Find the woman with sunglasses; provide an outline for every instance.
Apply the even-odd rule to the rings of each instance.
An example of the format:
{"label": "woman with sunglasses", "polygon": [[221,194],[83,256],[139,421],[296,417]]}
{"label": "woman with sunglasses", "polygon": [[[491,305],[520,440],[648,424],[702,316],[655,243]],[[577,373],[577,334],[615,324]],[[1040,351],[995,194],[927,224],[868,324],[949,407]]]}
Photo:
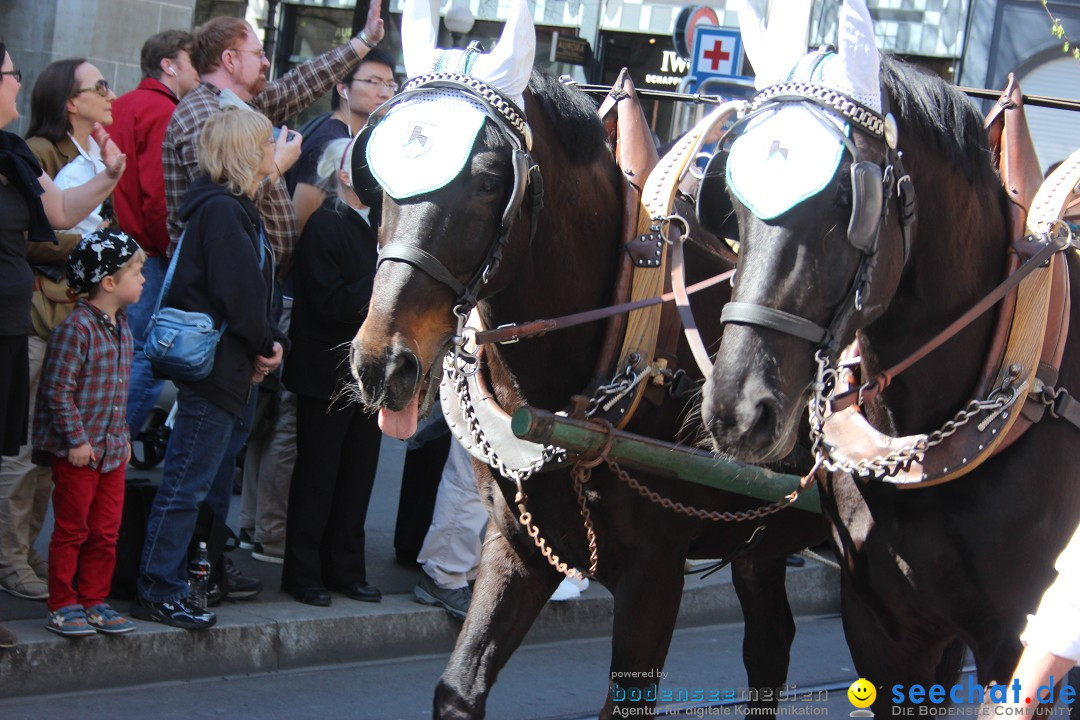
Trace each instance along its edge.
{"label": "woman with sunglasses", "polygon": [[[56,238],[51,228],[72,228],[108,196],[124,168],[125,158],[100,127],[93,132],[105,169],[83,185],[62,191],[44,171],[24,141],[13,133],[0,130],[0,454],[7,456],[30,450],[26,443],[31,392],[28,334],[34,277],[27,259],[28,247],[55,247]],[[50,485],[47,478],[43,491],[26,472],[8,473],[8,458],[0,466],[0,586],[7,588],[4,580],[30,579],[25,573],[37,574],[27,565],[27,553],[39,526],[32,523],[40,500],[47,504]],[[19,118],[16,99],[21,86],[21,74],[0,39],[0,129]],[[12,647],[16,642],[15,635],[0,625],[0,647]],[[14,510],[32,501],[34,506],[30,516]],[[37,367],[43,354],[44,342],[40,342]]]}

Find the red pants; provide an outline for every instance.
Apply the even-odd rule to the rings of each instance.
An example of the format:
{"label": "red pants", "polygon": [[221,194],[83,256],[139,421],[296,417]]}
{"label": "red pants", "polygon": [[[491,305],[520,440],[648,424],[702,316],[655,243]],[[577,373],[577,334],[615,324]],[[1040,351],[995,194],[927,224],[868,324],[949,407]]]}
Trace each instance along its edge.
{"label": "red pants", "polygon": [[90,467],[75,467],[64,459],[54,457],[52,464],[54,488],[52,498],[54,517],[54,526],[49,548],[48,586],[49,590],[48,609],[52,611],[76,603],[88,607],[105,601],[110,591],[116,556],[116,548],[123,509],[125,465],[104,474]]}

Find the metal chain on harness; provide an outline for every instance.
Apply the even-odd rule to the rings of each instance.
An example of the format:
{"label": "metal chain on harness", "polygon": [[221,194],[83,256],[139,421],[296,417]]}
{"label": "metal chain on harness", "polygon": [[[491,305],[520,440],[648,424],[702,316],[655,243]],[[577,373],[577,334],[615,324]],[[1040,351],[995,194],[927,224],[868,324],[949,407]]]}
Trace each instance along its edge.
{"label": "metal chain on harness", "polygon": [[612,459],[604,457],[605,462],[618,478],[645,499],[666,509],[698,519],[716,522],[742,522],[763,518],[782,510],[798,500],[799,496],[814,485],[817,471],[821,465],[820,461],[815,462],[814,467],[802,478],[798,487],[783,498],[766,505],[751,510],[734,512],[709,510],[688,506],[661,495],[632,477]]}
{"label": "metal chain on harness", "polygon": [[1028,383],[1015,384],[1015,375],[1009,375],[1002,387],[993,390],[986,400],[973,399],[940,428],[912,442],[908,445],[883,455],[852,461],[833,459],[824,441],[824,422],[832,414],[831,403],[838,386],[839,372],[823,348],[816,352],[817,371],[808,406],[810,429],[811,449],[817,463],[832,472],[850,473],[854,476],[892,477],[901,471],[910,468],[911,463],[922,458],[927,450],[941,443],[974,418],[984,412],[990,412],[980,425],[987,424],[1012,405],[1026,388]]}

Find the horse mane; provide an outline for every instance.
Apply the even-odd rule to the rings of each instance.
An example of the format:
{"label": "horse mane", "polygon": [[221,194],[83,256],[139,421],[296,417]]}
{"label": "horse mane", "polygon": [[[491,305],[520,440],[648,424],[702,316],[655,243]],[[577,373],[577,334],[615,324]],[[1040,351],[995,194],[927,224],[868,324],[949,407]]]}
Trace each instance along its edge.
{"label": "horse mane", "polygon": [[973,185],[992,184],[1001,185],[993,165],[982,117],[965,95],[948,84],[938,76],[891,55],[881,54],[881,77],[893,104],[893,111],[900,123],[900,147],[906,135],[915,135],[933,143],[948,163],[960,170]]}
{"label": "horse mane", "polygon": [[[597,113],[597,106],[583,93],[573,89],[538,68],[534,68],[528,86],[528,91],[541,109],[550,128],[570,163],[576,165],[590,165],[605,156],[610,159],[612,155],[607,143],[607,136]],[[490,147],[502,147],[506,142],[504,134],[491,123],[485,123],[485,139]],[[530,115],[529,122],[536,123],[540,119]]]}

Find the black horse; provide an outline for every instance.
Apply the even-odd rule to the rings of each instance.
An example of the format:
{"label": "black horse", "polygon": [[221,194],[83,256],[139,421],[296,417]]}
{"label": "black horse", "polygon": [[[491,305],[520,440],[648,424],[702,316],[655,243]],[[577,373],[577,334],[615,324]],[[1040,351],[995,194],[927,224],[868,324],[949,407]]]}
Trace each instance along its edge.
{"label": "black horse", "polygon": [[[651,681],[633,675],[663,667],[680,603],[685,558],[735,558],[731,568],[746,620],[744,658],[751,688],[777,688],[784,683],[794,627],[784,588],[785,556],[825,536],[821,518],[794,509],[747,523],[723,524],[671,512],[642,497],[603,465],[595,469],[585,491],[600,553],[596,578],[615,595],[611,675],[630,700],[616,704],[608,687],[602,715],[608,718],[616,707],[653,706],[646,690]],[[532,157],[541,170],[545,189],[542,212],[526,190],[520,215],[514,223],[498,269],[480,289],[477,308],[486,328],[609,305],[621,255],[620,222],[624,183],[594,105],[586,96],[535,70],[523,98],[533,138]],[[477,463],[480,492],[492,515],[470,610],[434,699],[436,717],[481,717],[492,684],[560,581],[561,575],[544,559],[518,519],[514,485],[487,466]],[[370,311],[352,347],[353,370],[367,405],[397,411],[432,397],[432,382],[456,332],[456,291],[419,268],[413,252],[409,261],[382,262],[376,275]],[[395,260],[404,257],[399,243],[418,248],[438,260],[460,284],[475,276],[499,228],[519,172],[511,158],[514,147],[501,123],[488,121],[480,133],[462,173],[446,187],[402,202],[385,195],[379,247],[396,249]],[[482,371],[501,406],[510,412],[526,404],[555,411],[563,409],[593,381],[604,336],[603,324],[593,323],[485,351]],[[563,467],[525,481],[528,509],[549,546],[572,567],[589,568],[589,551],[569,468]],[[628,430],[658,438],[694,437],[696,425],[686,419],[686,400],[652,403],[647,397]],[[643,483],[683,504],[709,510],[745,510],[762,504],[756,500],[644,475]],[[689,372],[693,366],[683,341],[676,362]],[[710,290],[709,303],[725,302],[727,285]],[[760,525],[766,528],[750,551],[739,552]],[[719,331],[713,317],[704,330]]]}
{"label": "black horse", "polygon": [[[739,225],[740,253],[733,302],[766,310],[729,315],[703,404],[703,418],[717,450],[755,463],[782,457],[793,446],[829,340],[836,349],[859,339],[864,379],[901,361],[998,285],[1010,240],[1006,192],[992,162],[984,125],[966,97],[934,76],[883,55],[880,76],[899,129],[898,149],[917,198],[917,218],[905,239],[895,183],[884,200],[886,211],[874,249],[858,248],[848,233],[855,195],[880,191],[881,184],[853,188],[848,153],[826,189],[768,222],[757,218],[734,194],[713,185],[699,202],[715,207],[732,206]],[[1079,448],[1077,427],[1046,417],[1005,450],[962,477],[931,487],[903,490],[892,484],[836,473],[823,476],[822,502],[843,567],[843,613],[846,634],[859,675],[888,690],[895,684],[953,682],[964,643],[975,655],[979,682],[1008,682],[1020,652],[1019,632],[1054,573],[1053,563],[1080,520],[1080,467],[1070,448]],[[994,312],[989,312],[896,378],[866,411],[872,423],[887,434],[905,436],[940,429],[972,398],[995,326]],[[856,159],[884,167],[896,158],[883,140],[855,131]],[[1058,386],[1080,388],[1080,339],[1068,338]],[[820,343],[759,322],[773,309],[796,317],[791,326],[829,331]],[[894,693],[878,690],[878,712],[886,711]],[[1070,253],[1067,273],[1077,282],[1076,258]],[[1076,300],[1066,312],[1076,317]]]}

